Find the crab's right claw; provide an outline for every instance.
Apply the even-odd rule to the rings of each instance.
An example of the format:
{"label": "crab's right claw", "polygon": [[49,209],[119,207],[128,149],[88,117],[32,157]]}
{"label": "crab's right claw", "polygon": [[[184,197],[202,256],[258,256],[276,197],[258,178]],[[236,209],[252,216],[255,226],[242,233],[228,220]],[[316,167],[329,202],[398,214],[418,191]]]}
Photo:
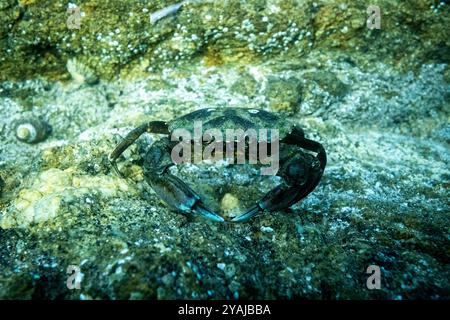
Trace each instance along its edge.
{"label": "crab's right claw", "polygon": [[215,213],[206,207],[198,194],[193,191],[190,187],[177,177],[171,174],[165,173],[161,175],[148,175],[147,178],[152,188],[159,196],[162,200],[175,209],[187,215],[200,216],[204,218],[218,222],[223,222],[224,220],[221,216]]}
{"label": "crab's right claw", "polygon": [[263,209],[257,204],[242,214],[238,216],[237,216],[230,221],[234,222],[244,222],[257,215],[262,212],[263,212]]}
{"label": "crab's right claw", "polygon": [[285,201],[290,200],[292,195],[294,188],[287,188],[285,184],[281,184],[276,187],[270,191],[259,201],[252,207],[242,214],[232,219],[233,222],[244,222],[257,215],[264,212],[271,212],[285,208],[291,205]]}
{"label": "crab's right claw", "polygon": [[261,213],[266,212],[272,212],[284,209],[288,207],[294,203],[295,197],[299,194],[298,187],[290,187],[285,184],[281,184],[276,187],[270,191],[259,201],[252,207],[242,214],[231,220],[234,222],[243,222]]}

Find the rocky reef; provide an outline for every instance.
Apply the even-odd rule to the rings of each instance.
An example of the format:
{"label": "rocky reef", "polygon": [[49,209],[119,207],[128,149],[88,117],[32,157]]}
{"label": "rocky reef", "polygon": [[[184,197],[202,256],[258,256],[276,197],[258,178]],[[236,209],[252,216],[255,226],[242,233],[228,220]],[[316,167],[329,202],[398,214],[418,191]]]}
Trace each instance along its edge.
{"label": "rocky reef", "polygon": [[[0,204],[0,298],[5,299],[299,299],[450,299],[450,207],[449,202],[450,162],[450,8],[447,1],[372,1],[381,11],[381,29],[367,28],[367,5],[360,2],[330,1],[232,0],[223,1],[195,0],[181,2],[159,1],[88,1],[0,0]],[[172,212],[153,192],[143,177],[142,157],[159,135],[147,133],[123,154],[118,163],[125,180],[111,170],[108,155],[125,134],[147,120],[168,120],[204,107],[223,108],[232,107],[261,108],[281,115],[303,127],[308,137],[323,143],[329,160],[321,183],[309,196],[286,211],[262,215],[244,224],[216,223]],[[278,178],[261,176],[253,166],[202,163],[177,166],[170,169],[206,198],[207,204],[225,216],[243,211],[279,182]],[[29,118],[31,133],[34,120],[52,127],[37,144],[17,140],[16,122]],[[370,290],[366,284],[370,264],[381,267],[381,288]],[[80,289],[68,288],[68,266],[79,267]],[[79,26],[69,19],[79,11]]]}

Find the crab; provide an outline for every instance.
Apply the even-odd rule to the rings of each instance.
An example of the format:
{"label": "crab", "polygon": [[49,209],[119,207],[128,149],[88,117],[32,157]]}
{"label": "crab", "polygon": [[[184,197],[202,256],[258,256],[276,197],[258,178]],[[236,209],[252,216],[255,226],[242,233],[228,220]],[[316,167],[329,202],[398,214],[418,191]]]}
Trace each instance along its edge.
{"label": "crab", "polygon": [[[199,216],[218,222],[226,221],[223,217],[209,209],[196,192],[178,177],[170,173],[169,168],[175,164],[171,156],[171,151],[179,141],[171,141],[171,135],[176,129],[181,128],[192,130],[194,121],[201,121],[204,129],[218,128],[223,131],[227,129],[242,129],[277,128],[279,133],[279,171],[275,174],[281,178],[281,183],[267,193],[249,209],[231,219],[232,222],[244,222],[255,216],[264,212],[270,213],[286,209],[304,198],[313,191],[318,184],[323,174],[327,161],[325,149],[320,143],[306,138],[303,129],[289,121],[265,110],[238,108],[208,108],[195,111],[182,116],[171,121],[151,121],[143,124],[128,133],[110,154],[109,159],[114,170],[123,177],[119,170],[116,163],[121,154],[144,133],[163,134],[167,136],[153,143],[145,155],[143,160],[143,170],[145,179],[159,197],[171,207],[177,211],[186,215]],[[202,142],[203,149],[212,141]]]}

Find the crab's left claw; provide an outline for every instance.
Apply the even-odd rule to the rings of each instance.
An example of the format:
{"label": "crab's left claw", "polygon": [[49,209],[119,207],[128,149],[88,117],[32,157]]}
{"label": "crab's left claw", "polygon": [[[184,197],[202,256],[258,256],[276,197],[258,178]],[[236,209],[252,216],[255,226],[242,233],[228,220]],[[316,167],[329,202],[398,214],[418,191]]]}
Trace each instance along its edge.
{"label": "crab's left claw", "polygon": [[193,213],[203,217],[210,220],[218,222],[224,222],[224,219],[220,216],[217,214],[213,212],[203,205],[203,203],[198,203],[193,211]]}
{"label": "crab's left claw", "polygon": [[223,222],[224,220],[221,216],[215,213],[205,206],[198,194],[193,191],[190,187],[177,177],[166,172],[159,175],[147,175],[147,181],[151,184],[152,188],[159,196],[162,199],[169,205],[178,211],[187,215],[198,216],[218,222]]}

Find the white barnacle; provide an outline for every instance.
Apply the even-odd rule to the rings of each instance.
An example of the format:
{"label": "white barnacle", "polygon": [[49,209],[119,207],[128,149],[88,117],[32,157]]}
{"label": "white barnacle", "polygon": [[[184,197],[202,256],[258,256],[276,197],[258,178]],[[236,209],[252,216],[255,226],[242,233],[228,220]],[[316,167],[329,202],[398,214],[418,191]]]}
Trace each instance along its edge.
{"label": "white barnacle", "polygon": [[90,84],[94,84],[96,83],[98,79],[96,75],[93,70],[81,63],[75,59],[69,59],[67,62],[66,67],[72,78],[75,82],[81,84],[85,83]]}
{"label": "white barnacle", "polygon": [[171,5],[156,11],[150,14],[150,24],[154,24],[158,21],[170,15],[175,13],[183,6],[184,2],[178,2],[180,3],[173,4]]}

